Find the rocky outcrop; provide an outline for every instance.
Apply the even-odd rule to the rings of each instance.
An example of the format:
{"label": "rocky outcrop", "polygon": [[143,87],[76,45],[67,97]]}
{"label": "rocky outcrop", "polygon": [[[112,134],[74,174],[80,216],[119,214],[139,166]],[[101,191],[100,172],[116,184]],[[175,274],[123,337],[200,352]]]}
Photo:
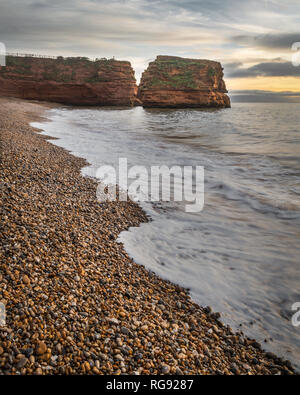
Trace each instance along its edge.
{"label": "rocky outcrop", "polygon": [[208,60],[190,59],[168,56],[158,56],[155,61],[150,63],[143,75],[138,90],[130,62],[104,58],[94,61],[82,57],[70,58],[59,57],[55,59],[47,58],[7,56],[7,67],[0,67],[0,95],[27,99],[48,101],[75,105],[124,106],[142,105],[148,107],[230,107],[230,101],[223,78],[223,70],[220,63]]}
{"label": "rocky outcrop", "polygon": [[230,102],[223,77],[223,70],[220,63],[214,61],[195,59],[191,59],[169,56],[158,56],[155,61],[150,63],[147,69],[142,75],[138,96],[142,102],[144,107],[169,107],[173,108],[186,107],[230,107]]}
{"label": "rocky outcrop", "polygon": [[24,57],[7,56],[7,63],[6,67],[0,67],[0,95],[27,99],[49,101],[77,105],[83,105],[132,106],[140,103],[137,97],[138,88],[130,62],[111,59],[103,59],[92,61],[86,58],[67,58],[59,57],[55,59],[46,58]]}

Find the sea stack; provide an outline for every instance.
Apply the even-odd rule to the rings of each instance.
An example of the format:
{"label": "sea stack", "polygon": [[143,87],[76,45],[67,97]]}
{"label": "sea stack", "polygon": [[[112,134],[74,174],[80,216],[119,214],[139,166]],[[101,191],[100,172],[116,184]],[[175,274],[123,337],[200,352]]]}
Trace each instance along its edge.
{"label": "sea stack", "polygon": [[156,60],[150,63],[147,69],[142,75],[138,96],[144,107],[151,107],[182,108],[187,107],[191,108],[204,107],[230,107],[230,98],[226,95],[227,91],[223,77],[223,69],[220,63],[215,61],[195,59],[190,59],[172,56],[157,56]]}
{"label": "sea stack", "polygon": [[129,61],[120,61],[113,59],[107,59],[103,58],[95,61],[82,57],[68,57],[46,58],[27,56],[7,56],[6,61],[6,67],[0,67],[0,95],[35,100],[41,100],[75,105],[124,106],[132,106],[140,103],[137,97],[137,87],[133,69]]}

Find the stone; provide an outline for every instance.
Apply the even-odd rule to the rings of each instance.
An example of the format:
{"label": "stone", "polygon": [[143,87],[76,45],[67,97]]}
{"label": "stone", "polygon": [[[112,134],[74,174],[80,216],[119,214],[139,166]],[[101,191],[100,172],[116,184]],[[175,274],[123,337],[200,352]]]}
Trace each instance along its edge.
{"label": "stone", "polygon": [[170,366],[166,365],[162,365],[161,369],[161,373],[164,374],[168,374],[170,371]]}
{"label": "stone", "polygon": [[126,327],[121,327],[121,332],[126,335],[128,335],[132,332]]}
{"label": "stone", "polygon": [[27,285],[31,284],[30,283],[30,280],[28,276],[26,274],[24,275],[23,275],[22,279],[24,284]]}
{"label": "stone", "polygon": [[114,318],[109,318],[107,319],[109,323],[110,322],[111,324],[118,325],[119,324],[119,320],[113,317]]}
{"label": "stone", "polygon": [[18,362],[16,366],[17,369],[21,369],[27,364],[28,360],[26,357],[22,357],[24,358],[21,358]]}
{"label": "stone", "polygon": [[36,354],[38,355],[42,355],[46,353],[47,352],[47,348],[46,344],[42,341],[41,341],[39,342],[38,343],[36,349]]}

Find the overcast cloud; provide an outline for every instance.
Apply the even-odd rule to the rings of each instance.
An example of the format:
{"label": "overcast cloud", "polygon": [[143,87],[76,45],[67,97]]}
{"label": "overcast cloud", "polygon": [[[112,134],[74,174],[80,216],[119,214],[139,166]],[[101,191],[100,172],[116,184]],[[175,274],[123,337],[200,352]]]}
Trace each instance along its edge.
{"label": "overcast cloud", "polygon": [[268,76],[276,77],[291,76],[298,77],[300,76],[300,72],[299,68],[293,66],[291,62],[280,61],[280,59],[274,59],[273,61],[260,63],[248,68],[243,68],[243,63],[237,63],[225,64],[226,71],[226,75],[231,78],[243,78],[247,77]]}
{"label": "overcast cloud", "polygon": [[9,52],[19,52],[69,56],[110,57],[114,56],[118,59],[127,59],[131,61],[139,77],[149,61],[159,54],[167,54],[188,57],[207,58],[221,61],[225,68],[225,76],[231,78],[265,76],[300,76],[300,68],[293,67],[290,62],[292,53],[291,46],[295,41],[300,41],[300,0],[279,1],[275,0],[160,0],[63,0],[0,0],[0,41],[5,43]]}
{"label": "overcast cloud", "polygon": [[278,50],[283,50],[290,49],[294,42],[299,42],[300,36],[300,28],[298,33],[292,33],[270,34],[264,34],[256,36],[252,36],[242,35],[232,37],[232,40],[238,44],[255,47],[262,48],[268,50],[272,49],[277,51]]}

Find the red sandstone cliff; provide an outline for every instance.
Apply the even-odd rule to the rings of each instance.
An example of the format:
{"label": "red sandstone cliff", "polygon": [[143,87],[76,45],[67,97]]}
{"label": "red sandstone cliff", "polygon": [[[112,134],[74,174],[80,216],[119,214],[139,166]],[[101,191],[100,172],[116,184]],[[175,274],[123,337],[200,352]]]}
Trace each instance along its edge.
{"label": "red sandstone cliff", "polygon": [[21,57],[7,56],[7,63],[6,67],[0,67],[0,95],[5,96],[17,97],[25,99],[41,100],[78,105],[110,105],[131,106],[139,103],[137,96],[137,87],[133,69],[132,68],[130,62],[111,59],[109,60],[103,59],[95,61],[91,61],[86,58],[66,58],[60,57],[56,59],[27,57]]}
{"label": "red sandstone cliff", "polygon": [[144,107],[230,107],[230,102],[223,77],[223,70],[220,63],[207,60],[191,59],[169,56],[158,56],[155,61],[150,63],[147,69],[142,75],[138,96],[142,102]]}

